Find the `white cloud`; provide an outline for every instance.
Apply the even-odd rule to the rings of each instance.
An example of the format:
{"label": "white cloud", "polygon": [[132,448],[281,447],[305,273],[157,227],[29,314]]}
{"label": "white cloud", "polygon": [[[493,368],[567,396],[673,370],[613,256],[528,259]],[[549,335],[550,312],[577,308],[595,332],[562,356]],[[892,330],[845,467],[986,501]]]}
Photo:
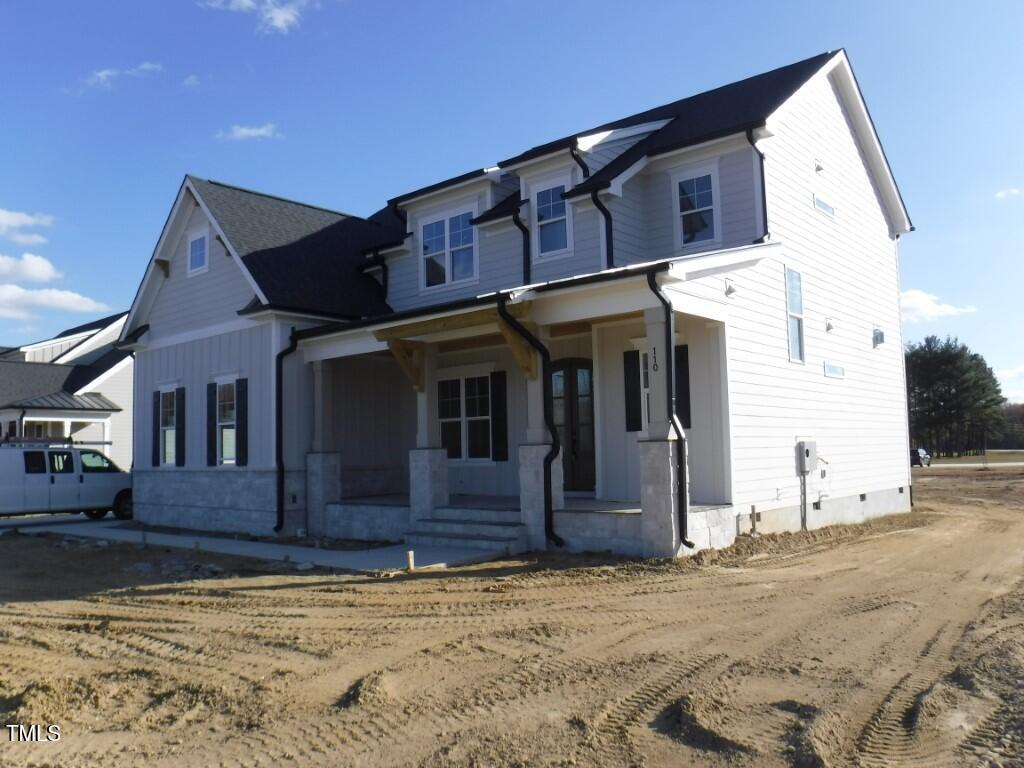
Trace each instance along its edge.
{"label": "white cloud", "polygon": [[22,230],[53,226],[55,219],[52,215],[41,213],[32,214],[28,213],[8,210],[0,208],[0,236],[22,245],[37,245],[46,242],[46,238],[38,233],[26,232]]}
{"label": "white cloud", "polygon": [[1016,367],[1003,369],[994,371],[996,376],[1000,382],[1003,396],[1012,402],[1024,402],[1024,364]]}
{"label": "white cloud", "polygon": [[994,194],[997,200],[1002,200],[1021,195],[1024,191],[1019,188],[1014,187],[1000,190]]}
{"label": "white cloud", "polygon": [[959,307],[942,302],[937,296],[918,289],[911,289],[901,292],[901,299],[902,321],[910,323],[930,321],[945,317],[949,317],[972,313],[976,311],[976,307],[972,306]]}
{"label": "white cloud", "polygon": [[136,66],[127,69],[107,68],[96,70],[86,77],[84,81],[86,86],[94,88],[110,89],[118,78],[125,76],[138,78],[162,72],[164,68],[160,63],[145,61]]}
{"label": "white cloud", "polygon": [[194,74],[190,74],[183,80],[182,85],[187,88],[192,88],[196,87],[200,84],[200,80],[198,76]]}
{"label": "white cloud", "polygon": [[201,0],[200,6],[206,8],[245,13],[255,12],[259,18],[258,29],[263,32],[269,33],[273,32],[287,34],[291,29],[299,24],[303,12],[309,4],[309,0]]}
{"label": "white cloud", "polygon": [[254,126],[232,125],[229,131],[220,131],[216,134],[216,138],[235,141],[244,140],[283,139],[284,135],[277,130],[276,124],[272,123],[267,123],[260,126]]}
{"label": "white cloud", "polygon": [[49,260],[41,256],[29,253],[25,253],[19,258],[4,255],[0,255],[0,280],[23,281],[41,283],[46,283],[58,279],[63,276]]}
{"label": "white cloud", "polygon": [[106,311],[110,308],[102,303],[72,291],[56,289],[26,289],[17,285],[0,283],[0,318],[27,320],[34,318],[33,310],[53,310],[89,313]]}

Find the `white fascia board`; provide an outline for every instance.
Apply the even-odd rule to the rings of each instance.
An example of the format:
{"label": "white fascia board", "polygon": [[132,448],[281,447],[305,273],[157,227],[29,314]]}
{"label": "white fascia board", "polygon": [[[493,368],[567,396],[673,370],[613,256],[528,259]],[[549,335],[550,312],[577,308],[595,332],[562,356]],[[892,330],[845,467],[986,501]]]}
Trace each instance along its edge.
{"label": "white fascia board", "polygon": [[189,190],[210,222],[216,234],[221,240],[234,260],[236,264],[249,283],[255,294],[264,305],[269,303],[265,295],[245,265],[236,250],[227,237],[198,192],[192,184],[190,180],[186,180],[186,185]]}
{"label": "white fascia board", "polygon": [[622,197],[624,184],[643,170],[649,164],[649,158],[644,156],[612,180],[608,189],[608,193],[617,197]]}
{"label": "white fascia board", "polygon": [[169,233],[177,219],[187,191],[187,178],[180,187],[174,203],[162,229],[159,237],[129,311],[126,322],[123,326],[119,340],[123,341],[127,332],[134,327],[140,307],[144,300],[149,294],[150,285],[155,278],[157,256],[162,250],[168,237]]}
{"label": "white fascia board", "polygon": [[640,134],[651,133],[662,128],[669,123],[671,119],[666,119],[620,128],[596,132],[591,134],[578,136],[577,147],[580,151],[588,152],[602,143],[616,141]]}
{"label": "white fascia board", "polygon": [[99,392],[98,388],[106,381],[115,375],[134,363],[134,358],[129,355],[89,383],[73,393],[76,395],[81,395],[87,392]]}
{"label": "white fascia board", "polygon": [[668,281],[685,281],[720,273],[746,268],[754,265],[782,248],[782,242],[776,241],[768,243],[756,244],[685,257],[672,262],[669,267],[667,277]]}
{"label": "white fascia board", "polygon": [[118,338],[126,318],[123,315],[120,319],[102,328],[80,343],[67,350],[56,358],[52,362],[70,363],[85,354],[96,349],[102,345]]}
{"label": "white fascia board", "polygon": [[483,174],[460,182],[442,187],[398,202],[396,206],[407,210],[410,205],[415,205],[429,198],[446,194],[455,191],[462,190],[466,187],[483,182],[496,184],[504,170],[496,167],[482,168]]}
{"label": "white fascia board", "polygon": [[95,331],[87,331],[69,336],[57,337],[19,347],[19,351],[33,351],[56,345],[62,344],[71,341],[83,341],[97,332]]}
{"label": "white fascia board", "polygon": [[829,77],[841,96],[856,137],[861,147],[868,168],[885,205],[886,213],[894,233],[899,234],[911,231],[912,225],[892,172],[845,51],[840,51],[835,55],[768,118],[767,123],[769,128],[775,115],[787,108],[791,100],[797,97],[810,82]]}
{"label": "white fascia board", "polygon": [[387,349],[387,344],[376,339],[372,330],[364,329],[358,329],[339,335],[324,336],[301,341],[299,346],[305,363],[370,353]]}

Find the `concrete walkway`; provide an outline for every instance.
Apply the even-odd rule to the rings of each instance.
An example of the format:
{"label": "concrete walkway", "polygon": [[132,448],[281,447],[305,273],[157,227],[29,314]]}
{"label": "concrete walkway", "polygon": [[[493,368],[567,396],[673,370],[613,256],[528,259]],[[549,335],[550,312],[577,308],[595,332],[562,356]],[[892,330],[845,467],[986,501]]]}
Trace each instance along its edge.
{"label": "concrete walkway", "polygon": [[[496,558],[496,553],[479,549],[456,547],[394,545],[362,550],[333,550],[294,545],[204,536],[185,533],[177,534],[145,532],[147,546],[167,547],[202,551],[272,561],[288,561],[296,564],[354,571],[371,571],[405,569],[407,564],[407,550],[413,548],[416,569],[445,567],[482,562]],[[0,535],[15,528],[24,534],[35,535],[48,533],[141,545],[143,531],[121,527],[122,523],[116,520],[91,521],[80,517],[47,515],[0,519]]]}

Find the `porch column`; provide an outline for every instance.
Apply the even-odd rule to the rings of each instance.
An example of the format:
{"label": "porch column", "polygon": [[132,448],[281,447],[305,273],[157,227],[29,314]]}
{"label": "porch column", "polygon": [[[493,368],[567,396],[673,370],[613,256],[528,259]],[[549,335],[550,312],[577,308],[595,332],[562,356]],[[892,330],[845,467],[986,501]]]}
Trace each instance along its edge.
{"label": "porch column", "polygon": [[448,481],[448,460],[447,451],[440,447],[440,431],[437,416],[436,383],[437,361],[437,350],[435,345],[425,345],[423,351],[422,388],[416,393],[417,417],[416,448],[409,452],[409,495],[411,514],[416,517],[432,515],[434,509],[447,505],[450,499]]}
{"label": "porch column", "polygon": [[[533,379],[527,378],[527,421],[526,442],[519,447],[520,506],[522,521],[526,526],[530,550],[544,550],[547,545],[545,529],[544,460],[551,448],[552,440],[544,419],[544,379],[538,364],[538,374]],[[557,510],[565,508],[562,456],[561,451],[553,460],[551,467],[552,509]],[[549,335],[546,329],[538,329],[536,334],[542,343],[548,344]]]}
{"label": "porch column", "polygon": [[327,504],[340,502],[342,493],[341,478],[341,457],[339,452],[331,450],[335,445],[333,430],[333,369],[329,361],[314,361],[313,365],[313,434],[310,452],[306,455],[307,511],[306,531],[313,536],[329,536],[327,520]]}
{"label": "porch column", "polygon": [[638,442],[641,482],[641,533],[644,555],[650,557],[675,557],[681,555],[681,545],[678,506],[676,451],[685,451],[685,441],[680,443],[671,427],[668,397],[670,391],[674,349],[666,347],[666,330],[671,334],[668,338],[674,339],[674,313],[670,314],[667,329],[664,310],[660,307],[644,310],[648,347],[649,400],[648,439]]}

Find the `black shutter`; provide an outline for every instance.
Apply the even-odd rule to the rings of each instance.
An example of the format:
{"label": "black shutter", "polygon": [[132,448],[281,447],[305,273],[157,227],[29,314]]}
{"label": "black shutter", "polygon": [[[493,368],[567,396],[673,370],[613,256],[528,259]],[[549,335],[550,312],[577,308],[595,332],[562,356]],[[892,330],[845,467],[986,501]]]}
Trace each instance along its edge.
{"label": "black shutter", "polygon": [[640,353],[636,350],[628,350],[623,353],[625,415],[626,432],[636,432],[642,430],[642,398],[640,374]]}
{"label": "black shutter", "polygon": [[507,406],[507,377],[505,371],[496,371],[491,373],[490,378],[491,437],[491,452],[493,461],[508,461],[508,429]]}
{"label": "black shutter", "polygon": [[247,466],[248,460],[248,390],[246,377],[236,380],[235,396],[236,400],[236,466]]}
{"label": "black shutter", "polygon": [[160,441],[161,437],[160,426],[160,401],[161,393],[156,390],[153,394],[152,421],[152,466],[156,467],[160,465]]}
{"label": "black shutter", "polygon": [[217,466],[217,455],[217,383],[207,383],[207,427],[206,438],[207,466]]}
{"label": "black shutter", "polygon": [[186,407],[185,392],[185,387],[178,387],[175,392],[175,416],[176,420],[175,429],[175,442],[176,466],[183,467],[186,465],[186,416],[185,411]]}
{"label": "black shutter", "polygon": [[688,345],[676,345],[674,349],[675,379],[675,394],[676,412],[684,428],[691,428],[690,384],[688,354]]}

